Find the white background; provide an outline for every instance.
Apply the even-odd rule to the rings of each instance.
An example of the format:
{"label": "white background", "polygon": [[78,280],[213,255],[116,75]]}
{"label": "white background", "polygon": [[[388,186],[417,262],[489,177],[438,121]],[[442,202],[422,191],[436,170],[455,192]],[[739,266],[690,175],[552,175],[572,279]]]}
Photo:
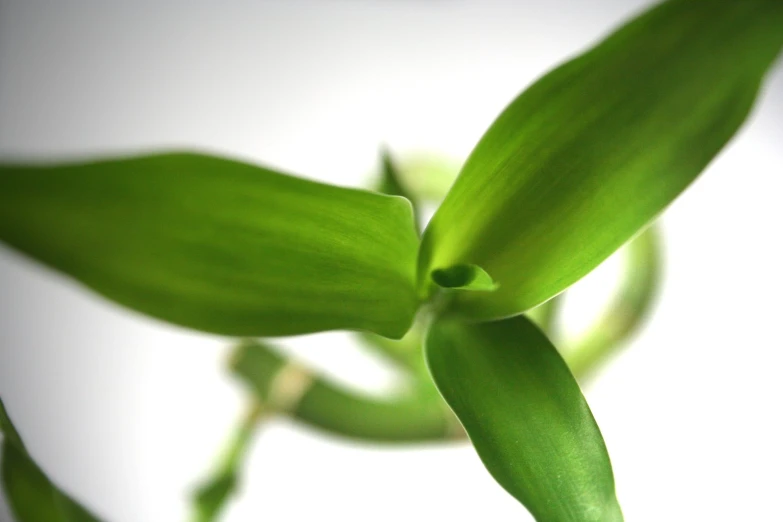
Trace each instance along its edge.
{"label": "white background", "polygon": [[[344,185],[360,185],[375,166],[378,147],[383,141],[400,153],[423,149],[462,159],[501,109],[525,86],[558,62],[585,47],[647,2],[624,0],[592,2],[557,0],[505,2],[430,1],[195,2],[18,2],[0,1],[0,157],[70,157],[173,146],[210,149]],[[783,520],[782,506],[781,339],[783,138],[783,70],[776,68],[749,124],[711,167],[665,214],[667,274],[657,313],[639,338],[585,390],[612,456],[620,499],[628,521],[695,520]],[[30,449],[52,478],[110,522],[185,520],[190,487],[205,473],[242,407],[243,392],[221,369],[229,341],[171,327],[126,311],[0,247],[0,392]],[[282,422],[271,423],[252,448],[242,494],[227,510],[227,521],[340,520],[344,521],[525,520],[524,510],[492,481],[468,446],[389,449],[354,445]],[[298,355],[364,388],[380,390],[394,379],[375,362],[358,355],[344,334],[329,334],[292,340]],[[581,285],[568,310],[575,323],[585,323],[613,279],[606,268]],[[0,503],[0,519],[10,516]]]}

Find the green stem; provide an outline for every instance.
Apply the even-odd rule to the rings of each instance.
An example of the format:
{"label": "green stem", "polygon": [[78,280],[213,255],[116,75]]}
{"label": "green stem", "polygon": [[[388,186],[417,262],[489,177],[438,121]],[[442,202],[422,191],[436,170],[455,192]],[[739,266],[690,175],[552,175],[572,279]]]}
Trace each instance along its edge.
{"label": "green stem", "polygon": [[318,379],[292,414],[297,419],[316,428],[335,434],[361,440],[389,443],[402,443],[436,441],[465,438],[459,424],[438,396],[433,393],[414,393],[389,400],[377,399],[353,393]]}
{"label": "green stem", "polygon": [[642,325],[654,303],[660,279],[662,262],[660,250],[660,244],[657,228],[653,225],[631,242],[627,248],[627,258],[625,272],[620,291],[605,313],[586,334],[581,337],[572,348],[564,349],[564,356],[573,373],[580,378],[588,377],[609,357],[617,351]]}
{"label": "green stem", "polygon": [[211,477],[204,481],[195,491],[193,503],[193,513],[190,519],[194,522],[211,522],[217,519],[236,488],[238,480],[239,469],[255,433],[266,414],[267,409],[259,402],[254,400],[232,435],[217,464]]}
{"label": "green stem", "polygon": [[[373,334],[359,333],[359,337],[365,344],[396,364],[412,378],[414,386],[405,393],[382,399],[350,391],[289,361],[267,345],[257,342],[245,342],[235,349],[230,368],[251,388],[253,398],[249,410],[235,430],[211,478],[196,492],[193,522],[212,522],[216,519],[236,487],[239,468],[255,433],[264,417],[282,413],[318,429],[341,436],[371,442],[404,443],[466,439],[465,434],[459,422],[440,397],[430,379],[422,354],[423,322],[419,320],[403,339],[394,341]],[[651,227],[628,246],[628,264],[620,293],[604,316],[572,349],[566,351],[566,359],[577,378],[589,375],[636,330],[651,306],[659,278],[660,264],[656,231]],[[557,338],[555,319],[562,300],[559,295],[526,314],[550,337]],[[384,172],[380,191],[406,196],[414,202],[414,213],[417,201],[402,188],[398,171],[386,152],[383,158]],[[445,183],[430,195],[432,199],[441,199]]]}
{"label": "green stem", "polygon": [[276,414],[284,414],[316,428],[338,435],[361,440],[379,442],[418,442],[465,438],[464,430],[440,397],[432,384],[419,379],[411,391],[388,400],[378,399],[348,391],[288,360],[267,345],[253,341],[245,341],[236,348],[230,362],[233,371],[248,384],[253,393],[250,409],[233,433],[212,476],[199,487],[194,496],[193,522],[214,522],[237,487],[240,466],[252,438],[264,418]]}
{"label": "green stem", "polygon": [[[418,382],[413,388],[391,398],[380,399],[348,390],[320,376],[309,374],[309,385],[286,413],[291,417],[311,426],[335,434],[351,438],[379,442],[418,442],[464,438],[463,434],[456,419],[434,390],[434,386]],[[241,345],[235,352],[232,361],[232,369],[251,389],[257,397],[263,399],[267,396],[277,373],[274,369],[284,367],[287,361],[271,348],[261,343]]]}
{"label": "green stem", "polygon": [[[282,413],[318,429],[341,436],[371,442],[402,443],[465,439],[465,434],[456,418],[439,396],[427,375],[421,351],[423,323],[419,321],[401,341],[393,341],[368,334],[359,334],[365,342],[410,373],[415,385],[409,392],[381,399],[350,391],[289,361],[269,346],[255,341],[246,342],[237,347],[231,361],[232,370],[252,389],[254,399],[251,408],[236,430],[212,478],[199,489],[195,502],[194,522],[213,522],[236,487],[238,469],[261,419],[273,413]],[[620,291],[604,315],[573,347],[565,349],[565,358],[575,376],[582,378],[589,376],[637,330],[651,308],[660,277],[661,256],[657,231],[651,227],[628,245],[626,268]],[[551,337],[557,336],[555,318],[562,300],[557,296],[527,314]]]}
{"label": "green stem", "polygon": [[561,296],[558,295],[529,311],[525,315],[535,323],[555,344],[557,334],[556,327],[556,318],[560,308]]}
{"label": "green stem", "polygon": [[223,456],[217,469],[223,472],[235,471],[241,462],[258,428],[262,421],[269,413],[261,403],[252,399],[247,412],[242,419],[231,440],[224,451]]}

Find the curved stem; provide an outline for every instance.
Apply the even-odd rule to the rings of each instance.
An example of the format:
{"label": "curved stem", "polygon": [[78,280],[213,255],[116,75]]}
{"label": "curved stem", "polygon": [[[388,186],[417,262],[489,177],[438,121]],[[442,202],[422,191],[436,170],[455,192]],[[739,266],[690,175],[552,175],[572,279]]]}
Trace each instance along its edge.
{"label": "curved stem", "polygon": [[535,323],[547,336],[554,344],[556,335],[556,317],[560,308],[561,294],[554,297],[524,314]]}
{"label": "curved stem", "polygon": [[292,413],[295,418],[314,427],[335,434],[365,441],[392,443],[402,443],[440,441],[465,438],[459,424],[439,397],[432,393],[414,393],[389,400],[382,400],[356,394],[317,379],[309,393],[304,396],[297,409]]}
{"label": "curved stem", "polygon": [[[246,342],[237,347],[231,361],[231,368],[251,389],[253,397],[252,406],[235,431],[213,476],[196,492],[194,522],[213,522],[236,486],[238,470],[253,435],[264,417],[273,414],[285,414],[301,422],[330,433],[363,441],[391,443],[405,443],[465,439],[466,435],[459,422],[440,396],[429,378],[422,352],[423,323],[419,321],[401,341],[394,341],[370,334],[359,334],[359,338],[369,347],[384,355],[411,376],[414,386],[405,393],[381,399],[350,391],[288,360],[269,346],[258,342]],[[660,249],[656,230],[653,225],[627,246],[627,264],[620,292],[604,315],[572,348],[564,350],[566,360],[573,374],[579,378],[587,377],[638,329],[653,303],[660,276]],[[563,298],[557,296],[526,314],[550,337],[557,337],[555,320]],[[398,172],[388,154],[384,152],[384,176],[379,190],[411,197],[402,188]]]}
{"label": "curved stem", "polygon": [[[381,399],[348,390],[324,378],[299,368],[308,378],[308,386],[302,390],[298,400],[285,411],[288,416],[309,425],[334,434],[356,439],[379,442],[418,442],[464,438],[463,434],[456,419],[434,390],[434,386],[418,382],[411,390],[393,397]],[[267,345],[260,343],[245,343],[236,350],[232,359],[232,369],[251,389],[258,399],[264,400],[269,394],[280,368],[286,367],[286,359]]]}
{"label": "curved stem", "polygon": [[644,322],[655,300],[660,279],[662,259],[657,228],[653,225],[631,242],[626,249],[627,258],[625,272],[620,291],[605,313],[585,335],[580,338],[572,348],[567,348],[564,352],[564,356],[573,373],[581,378],[587,377],[596,370],[598,366],[619,349],[627,339],[635,333]]}
{"label": "curved stem", "polygon": [[376,191],[386,194],[404,197],[410,201],[417,230],[417,234],[421,235],[421,211],[418,199],[412,192],[407,189],[401,179],[401,173],[396,162],[387,148],[383,147],[381,150],[381,176],[376,187]]}

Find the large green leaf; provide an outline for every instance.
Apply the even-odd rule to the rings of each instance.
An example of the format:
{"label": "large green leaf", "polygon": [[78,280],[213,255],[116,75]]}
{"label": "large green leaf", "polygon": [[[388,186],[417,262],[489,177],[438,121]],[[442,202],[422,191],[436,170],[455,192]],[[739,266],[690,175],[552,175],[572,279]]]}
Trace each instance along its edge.
{"label": "large green leaf", "polygon": [[526,506],[539,522],[610,522],[623,520],[616,498],[611,465],[601,434],[574,378],[556,349],[527,317],[518,316],[497,322],[471,324],[451,319],[439,319],[432,325],[426,344],[427,362],[436,385],[463,425],[484,464],[493,476],[505,489]]}
{"label": "large green leaf", "polygon": [[18,522],[98,522],[98,519],[64,493],[53,484],[30,457],[19,435],[8,416],[3,403],[0,398],[0,428],[3,434],[2,451],[2,479],[5,493],[13,514]]}
{"label": "large green leaf", "polygon": [[647,224],[687,187],[735,133],[749,113],[764,76],[783,45],[783,3],[779,0],[676,0],[662,4],[623,27],[592,50],[547,74],[518,97],[495,121],[473,151],[455,183],[426,230],[419,259],[419,283],[422,296],[432,292],[431,271],[466,264],[481,266],[499,286],[495,292],[459,292],[452,309],[472,318],[489,319],[513,315],[536,306],[584,276]]}
{"label": "large green leaf", "polygon": [[367,330],[398,339],[408,330],[417,308],[414,278],[417,241],[410,204],[402,198],[315,183],[235,161],[194,154],[174,153],[143,157],[58,166],[0,166],[0,240],[77,279],[102,294],[133,309],[167,321],[205,331],[234,336],[280,336],[335,329]]}

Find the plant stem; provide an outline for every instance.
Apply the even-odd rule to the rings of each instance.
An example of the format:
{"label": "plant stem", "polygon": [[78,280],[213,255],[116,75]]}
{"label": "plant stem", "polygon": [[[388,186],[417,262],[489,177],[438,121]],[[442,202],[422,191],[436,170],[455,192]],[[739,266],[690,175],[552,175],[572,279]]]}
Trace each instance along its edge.
{"label": "plant stem", "polygon": [[196,490],[194,496],[192,522],[211,522],[217,519],[236,488],[238,480],[239,469],[255,433],[268,411],[260,402],[253,400],[244,416],[233,432],[231,437],[220,458],[211,477],[204,481]]}
{"label": "plant stem", "polygon": [[[287,415],[309,425],[334,434],[351,438],[379,442],[419,442],[460,438],[464,437],[454,416],[439,397],[432,384],[419,379],[411,389],[390,398],[381,399],[348,390],[322,377],[308,373],[309,383],[295,404],[286,411]],[[269,395],[270,386],[277,373],[268,369],[272,367],[284,367],[286,360],[270,347],[261,343],[246,343],[236,349],[232,359],[232,369],[251,389],[257,397],[263,398]]]}
{"label": "plant stem", "polygon": [[628,244],[625,274],[619,292],[605,313],[586,334],[581,337],[572,348],[564,349],[564,356],[573,373],[580,378],[587,378],[609,357],[619,349],[642,325],[655,301],[661,275],[662,257],[660,251],[660,244],[657,228],[653,225]]}

